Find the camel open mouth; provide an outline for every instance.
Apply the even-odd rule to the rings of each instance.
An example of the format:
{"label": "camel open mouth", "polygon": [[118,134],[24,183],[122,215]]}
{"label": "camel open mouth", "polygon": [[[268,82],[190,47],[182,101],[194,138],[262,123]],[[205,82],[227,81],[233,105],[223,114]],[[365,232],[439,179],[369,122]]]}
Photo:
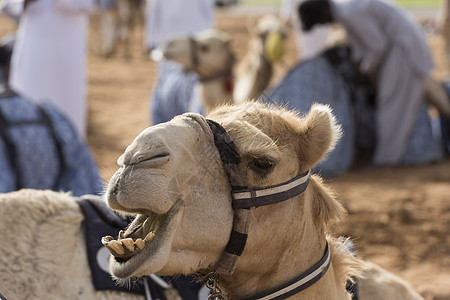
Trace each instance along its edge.
{"label": "camel open mouth", "polygon": [[103,245],[109,250],[112,255],[111,263],[110,267],[113,274],[119,278],[123,278],[137,275],[138,271],[144,264],[151,263],[153,257],[158,256],[158,253],[164,252],[162,249],[170,245],[177,223],[178,218],[177,216],[182,203],[182,199],[178,199],[170,209],[165,214],[158,214],[153,212],[146,215],[142,214],[137,215],[125,231],[119,231],[117,239],[115,239],[111,236],[106,236],[102,238]]}
{"label": "camel open mouth", "polygon": [[126,261],[143,250],[146,246],[149,243],[153,240],[162,220],[165,215],[159,215],[155,213],[151,213],[149,216],[143,215],[138,215],[125,232],[123,230],[119,231],[117,240],[110,236],[106,236],[102,238],[102,243],[112,254],[117,262],[122,263]]}

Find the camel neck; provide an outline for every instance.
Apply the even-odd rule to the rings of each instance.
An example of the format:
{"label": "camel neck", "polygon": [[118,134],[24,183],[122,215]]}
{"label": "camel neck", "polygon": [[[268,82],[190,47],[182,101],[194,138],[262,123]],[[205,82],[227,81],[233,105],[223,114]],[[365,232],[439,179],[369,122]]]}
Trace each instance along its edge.
{"label": "camel neck", "polygon": [[243,300],[256,300],[285,299],[292,296],[302,292],[314,284],[322,278],[326,273],[331,263],[330,249],[327,241],[324,254],[320,260],[304,272],[298,276],[291,280],[271,290],[258,294],[258,295],[246,298]]}
{"label": "camel neck", "polygon": [[210,111],[214,108],[223,104],[228,103],[232,101],[233,80],[231,76],[220,77],[212,79],[214,80],[200,81],[199,83],[199,87],[202,98],[203,106],[205,108],[206,112]]}
{"label": "camel neck", "polygon": [[[234,299],[285,299],[286,297],[279,296],[279,298],[275,297],[263,298],[270,293],[288,286],[294,287],[287,296],[291,299],[317,299],[319,294],[321,299],[333,299],[340,300],[349,299],[345,289],[338,284],[334,275],[334,268],[330,258],[330,264],[328,270],[320,278],[308,285],[298,289],[295,282],[306,273],[311,270],[314,264],[321,263],[326,253],[326,244],[325,240],[322,247],[314,246],[310,248],[310,253],[306,252],[306,248],[299,250],[292,259],[280,258],[280,261],[274,263],[273,267],[264,274],[254,274],[254,271],[248,272],[237,269],[233,275],[223,280],[224,284],[230,287],[229,294],[229,298]],[[285,251],[280,256],[288,255]],[[298,285],[302,285],[301,281]]]}

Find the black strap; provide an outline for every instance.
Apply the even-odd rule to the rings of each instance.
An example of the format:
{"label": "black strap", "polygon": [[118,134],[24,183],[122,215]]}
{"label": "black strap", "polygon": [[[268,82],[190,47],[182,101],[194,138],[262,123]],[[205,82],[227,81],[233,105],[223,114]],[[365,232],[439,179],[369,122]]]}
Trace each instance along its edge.
{"label": "black strap", "polygon": [[244,234],[234,230],[232,230],[230,236],[229,241],[226,247],[226,252],[236,255],[240,256],[244,250],[247,239],[248,234]]}
{"label": "black strap", "polygon": [[194,38],[195,37],[189,37],[190,48],[191,54],[191,62],[192,66],[191,67],[191,71],[197,71],[197,68],[199,63],[199,59],[197,55],[197,43]]}
{"label": "black strap", "polygon": [[240,164],[241,160],[239,153],[234,142],[226,131],[221,125],[214,121],[207,118],[206,120],[212,131],[214,136],[214,142],[219,152],[221,160],[225,164]]}
{"label": "black strap", "polygon": [[[324,254],[320,260],[310,268],[300,275],[290,281],[267,292],[262,293],[255,296],[243,299],[244,300],[256,300],[267,297],[266,299],[274,300],[278,300],[285,299],[302,291],[309,287],[322,278],[328,269],[331,263],[330,255],[330,251],[329,246],[327,241],[326,246]],[[316,275],[306,281],[305,279],[312,274]],[[283,290],[286,292],[279,292]]]}
{"label": "black strap", "polygon": [[[232,204],[233,208],[246,208],[257,207],[284,201],[303,193],[306,189],[310,180],[310,172],[308,171],[297,176],[286,182],[276,185],[267,187],[259,188],[242,189],[238,188],[233,188],[232,193],[233,200]],[[269,191],[274,190],[273,192],[262,195],[258,195],[258,191]],[[244,196],[244,198],[236,198],[237,194],[243,195],[248,194],[248,196]],[[276,188],[280,188],[280,192],[276,192]]]}

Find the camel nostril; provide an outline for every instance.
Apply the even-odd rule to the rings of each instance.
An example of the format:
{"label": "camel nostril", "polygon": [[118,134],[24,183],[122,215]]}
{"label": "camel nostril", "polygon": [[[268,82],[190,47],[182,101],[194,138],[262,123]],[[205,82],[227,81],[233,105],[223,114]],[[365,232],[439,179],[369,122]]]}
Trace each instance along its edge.
{"label": "camel nostril", "polygon": [[118,176],[116,182],[114,184],[113,189],[110,194],[115,197],[118,195],[119,188],[120,184],[120,176]]}

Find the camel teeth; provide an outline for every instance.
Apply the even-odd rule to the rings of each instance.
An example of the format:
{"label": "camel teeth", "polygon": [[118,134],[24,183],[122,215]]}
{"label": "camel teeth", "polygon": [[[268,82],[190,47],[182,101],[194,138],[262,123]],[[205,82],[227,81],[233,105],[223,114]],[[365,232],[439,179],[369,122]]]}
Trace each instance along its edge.
{"label": "camel teeth", "polygon": [[149,232],[144,239],[144,241],[149,242],[155,237],[155,234],[153,232]]}
{"label": "camel teeth", "polygon": [[102,237],[101,241],[104,246],[107,246],[113,239],[113,237],[111,236],[104,236],[106,237]]}
{"label": "camel teeth", "polygon": [[111,254],[115,256],[117,254],[113,251],[115,250],[113,249],[108,245],[110,244],[104,244],[104,246],[108,249]]}
{"label": "camel teeth", "polygon": [[124,231],[122,230],[120,230],[118,236],[119,239],[124,239],[125,238]]}
{"label": "camel teeth", "polygon": [[120,240],[120,241],[126,248],[127,249],[131,252],[134,252],[135,248],[135,244],[133,240],[134,239],[128,238],[124,239]]}
{"label": "camel teeth", "polygon": [[144,240],[143,240],[140,238],[138,238],[135,242],[136,247],[138,247],[141,251],[144,248],[145,244]]}
{"label": "camel teeth", "polygon": [[114,240],[112,240],[107,247],[109,249],[111,249],[119,255],[121,255],[125,254],[125,251],[122,244],[118,241]]}

